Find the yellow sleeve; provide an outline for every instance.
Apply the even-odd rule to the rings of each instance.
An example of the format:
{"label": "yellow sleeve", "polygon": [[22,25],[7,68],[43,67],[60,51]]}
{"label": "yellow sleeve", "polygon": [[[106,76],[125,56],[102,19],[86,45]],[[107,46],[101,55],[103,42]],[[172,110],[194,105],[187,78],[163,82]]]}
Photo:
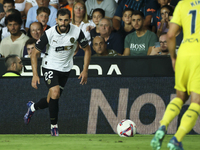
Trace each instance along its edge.
{"label": "yellow sleeve", "polygon": [[181,17],[181,11],[182,1],[180,1],[175,8],[173,15],[173,16],[170,22],[173,23],[178,24],[176,25],[182,26]]}

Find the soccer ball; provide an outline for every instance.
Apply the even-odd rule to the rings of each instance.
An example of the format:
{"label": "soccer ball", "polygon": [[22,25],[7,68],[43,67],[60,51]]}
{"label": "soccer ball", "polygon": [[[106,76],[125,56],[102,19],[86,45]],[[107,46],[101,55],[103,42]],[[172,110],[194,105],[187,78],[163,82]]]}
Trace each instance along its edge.
{"label": "soccer ball", "polygon": [[137,128],[135,123],[132,121],[128,119],[125,119],[121,121],[117,126],[117,132],[120,137],[133,137],[136,133],[136,128]]}

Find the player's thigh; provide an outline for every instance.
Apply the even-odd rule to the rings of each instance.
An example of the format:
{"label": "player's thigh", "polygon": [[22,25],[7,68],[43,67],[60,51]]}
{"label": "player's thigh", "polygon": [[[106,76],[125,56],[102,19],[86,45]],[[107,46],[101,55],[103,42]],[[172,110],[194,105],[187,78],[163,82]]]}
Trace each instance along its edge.
{"label": "player's thigh", "polygon": [[200,58],[199,60],[200,56],[192,56],[190,60],[190,74],[188,78],[187,91],[197,93],[195,94],[200,94]]}
{"label": "player's thigh", "polygon": [[58,78],[59,78],[58,73],[57,71],[49,69],[43,68],[42,68],[44,79],[45,82],[47,87],[49,88],[47,89],[49,89],[55,86],[59,85]]}
{"label": "player's thigh", "polygon": [[189,71],[187,70],[188,66],[187,68],[187,62],[184,61],[188,61],[184,59],[186,58],[180,58],[178,56],[176,61],[175,68],[175,89],[179,91],[186,92],[187,90],[187,86]]}
{"label": "player's thigh", "polygon": [[64,72],[60,73],[58,80],[59,84],[61,89],[64,89],[64,87],[68,80],[70,73],[71,72]]}

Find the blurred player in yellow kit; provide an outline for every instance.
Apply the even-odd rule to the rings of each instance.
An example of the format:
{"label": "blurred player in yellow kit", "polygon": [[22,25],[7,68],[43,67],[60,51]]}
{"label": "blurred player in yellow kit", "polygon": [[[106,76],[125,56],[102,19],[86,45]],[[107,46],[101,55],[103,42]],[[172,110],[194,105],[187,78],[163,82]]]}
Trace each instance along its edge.
{"label": "blurred player in yellow kit", "polygon": [[[168,33],[168,48],[170,52],[173,67],[175,71],[175,81],[176,97],[168,105],[165,112],[164,116],[160,122],[160,126],[151,142],[151,147],[155,150],[160,150],[162,142],[167,131],[167,128],[170,122],[179,114],[181,109],[183,105],[188,99],[189,95],[191,96],[191,103],[187,110],[182,117],[179,128],[173,137],[166,146],[171,150],[184,150],[181,142],[184,136],[191,131],[195,124],[200,112],[200,1],[194,0],[185,0],[179,2],[175,9]],[[176,40],[176,35],[182,27],[184,33],[183,41],[178,51],[177,57],[175,52]]]}

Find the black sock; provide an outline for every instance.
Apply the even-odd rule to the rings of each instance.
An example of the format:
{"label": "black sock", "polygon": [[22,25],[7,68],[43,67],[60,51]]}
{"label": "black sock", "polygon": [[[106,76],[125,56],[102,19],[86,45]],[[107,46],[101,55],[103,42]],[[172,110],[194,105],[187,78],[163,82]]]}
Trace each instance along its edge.
{"label": "black sock", "polygon": [[49,106],[47,102],[47,97],[40,99],[38,102],[34,104],[34,106],[35,110],[48,108]]}
{"label": "black sock", "polygon": [[50,120],[52,125],[53,125],[57,124],[58,118],[58,113],[59,109],[58,100],[60,99],[54,99],[50,98],[49,105]]}

